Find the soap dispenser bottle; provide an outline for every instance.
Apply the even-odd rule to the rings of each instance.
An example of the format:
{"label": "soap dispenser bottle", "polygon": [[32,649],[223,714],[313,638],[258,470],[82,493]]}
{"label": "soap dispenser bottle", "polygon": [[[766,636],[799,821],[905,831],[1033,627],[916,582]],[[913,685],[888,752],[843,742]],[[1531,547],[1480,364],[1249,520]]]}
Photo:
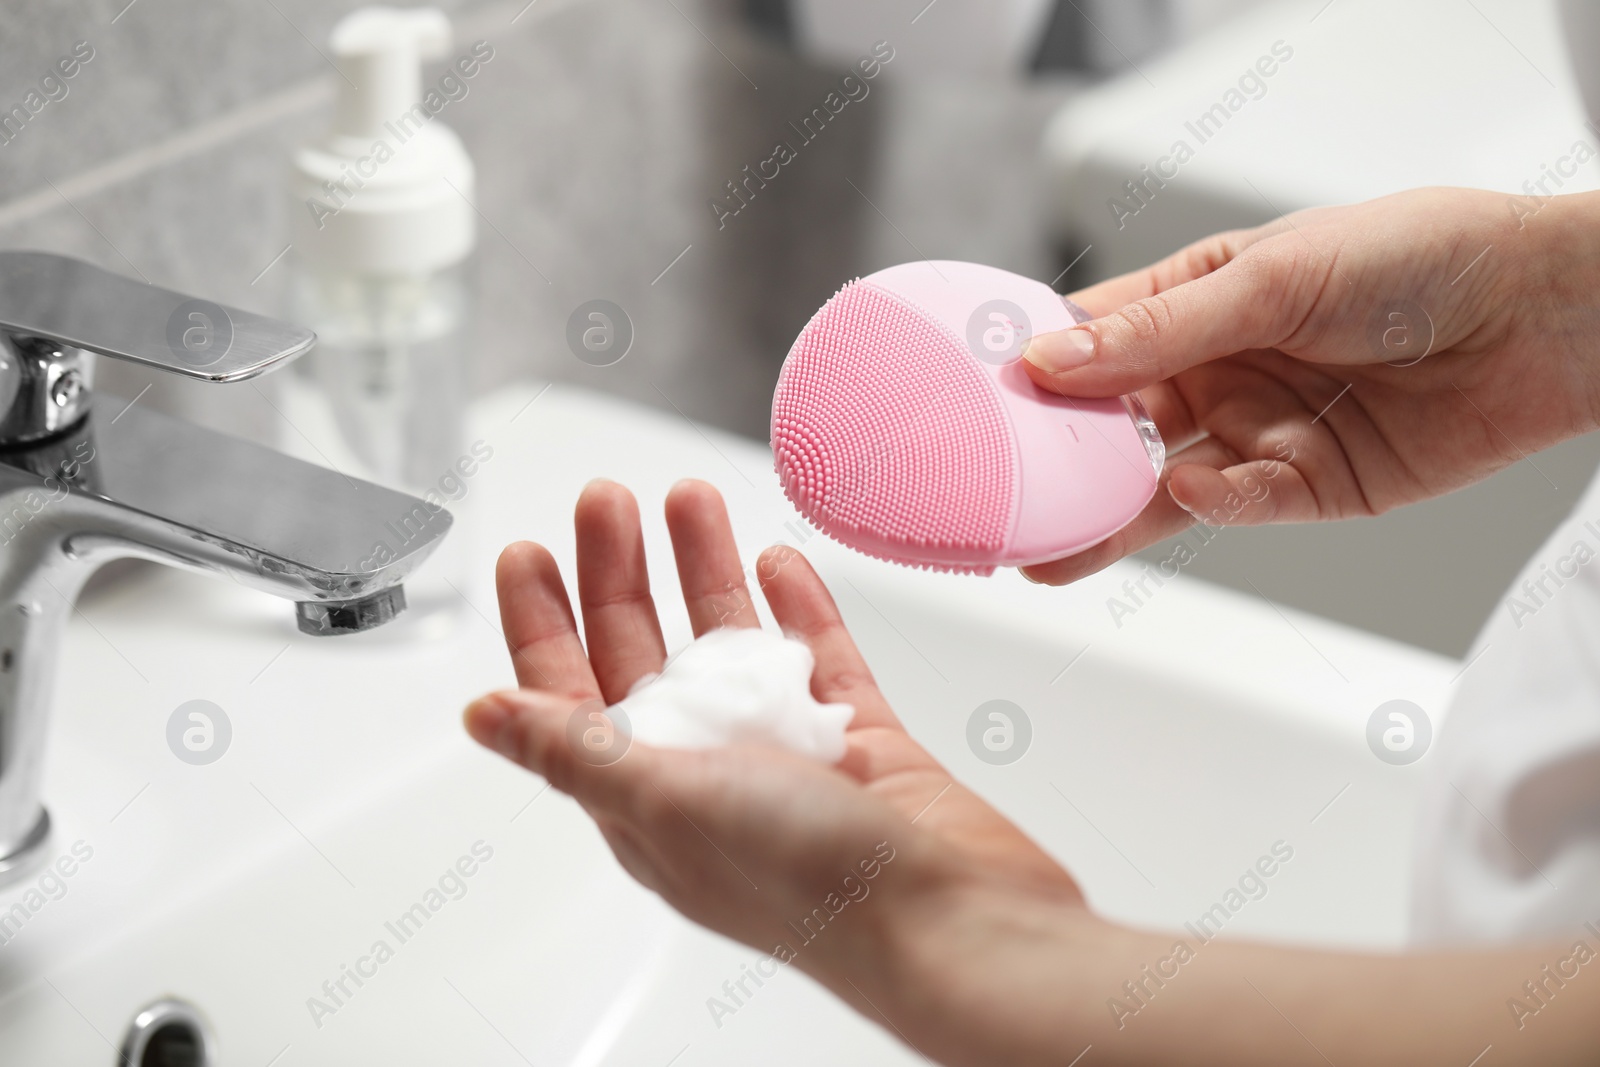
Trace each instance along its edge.
{"label": "soap dispenser bottle", "polygon": [[[292,271],[289,316],[317,332],[320,341],[287,384],[284,448],[316,461],[421,496],[432,507],[460,510],[468,491],[462,464],[477,466],[465,443],[464,416],[472,302],[468,260],[475,245],[474,166],[456,134],[437,115],[447,97],[422,91],[421,63],[443,57],[450,46],[451,24],[438,9],[401,9],[377,6],[358,9],[336,24],[328,43],[340,76],[332,125],[326,134],[295,151],[292,168]],[[465,522],[408,587],[413,618],[457,609]],[[397,515],[393,523],[373,533],[375,552],[400,551],[414,519]]]}

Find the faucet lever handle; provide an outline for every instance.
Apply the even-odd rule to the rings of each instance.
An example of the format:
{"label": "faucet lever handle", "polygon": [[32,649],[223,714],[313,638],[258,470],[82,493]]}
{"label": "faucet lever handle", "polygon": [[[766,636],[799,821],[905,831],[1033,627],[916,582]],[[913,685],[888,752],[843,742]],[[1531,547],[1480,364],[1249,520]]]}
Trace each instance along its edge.
{"label": "faucet lever handle", "polygon": [[35,337],[207,381],[230,382],[253,378],[308,351],[315,342],[315,334],[305,328],[142,283],[73,258],[37,251],[0,251],[0,331],[14,338]]}

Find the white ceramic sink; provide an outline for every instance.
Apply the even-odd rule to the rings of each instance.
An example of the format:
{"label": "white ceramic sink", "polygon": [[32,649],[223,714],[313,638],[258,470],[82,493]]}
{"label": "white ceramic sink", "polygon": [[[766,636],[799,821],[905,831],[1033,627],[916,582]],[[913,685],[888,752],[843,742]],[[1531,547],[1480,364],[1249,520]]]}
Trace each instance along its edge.
{"label": "white ceramic sink", "polygon": [[[797,974],[784,974],[718,1027],[705,1003],[758,954],[688,926],[624,876],[576,805],[466,741],[458,711],[478,691],[511,684],[490,583],[495,550],[516,537],[545,541],[571,571],[571,505],[585,481],[604,474],[640,494],[669,645],[688,641],[659,507],[670,483],[692,474],[722,487],[747,554],[778,540],[802,545],[828,580],[880,681],[911,730],[958,774],[1023,825],[1078,875],[1096,908],[1135,923],[1175,927],[1199,917],[1275,842],[1287,842],[1294,856],[1227,925],[1226,933],[1384,946],[1400,941],[1414,791],[1424,764],[1390,767],[1366,749],[1366,717],[1388,698],[1414,699],[1438,719],[1454,663],[1179,576],[1116,625],[1105,602],[1140,571],[1130,563],[1061,591],[1030,586],[1011,573],[990,580],[915,573],[855,556],[808,532],[781,496],[764,448],[654,411],[560,387],[508,390],[477,407],[474,435],[494,449],[456,509],[473,562],[455,627],[429,641],[402,626],[332,641],[297,635],[290,605],[212,578],[150,568],[88,597],[62,656],[45,789],[63,851],[79,840],[92,850],[56,898],[26,895],[36,878],[0,894],[0,917],[20,901],[32,914],[0,944],[0,1064],[106,1065],[135,1010],[168,993],[194,1002],[209,1016],[229,1067],[355,1064],[886,1064],[923,1062]],[[234,729],[227,755],[204,767],[177,760],[165,740],[173,709],[197,698],[223,707]],[[1033,741],[1020,761],[997,767],[968,747],[967,720],[981,703],[1012,700],[1031,720]],[[493,851],[403,942],[388,928],[475,846]],[[336,1005],[322,987],[358,965],[369,974]],[[393,957],[360,963],[382,939]],[[337,1009],[313,1015],[309,997]]]}

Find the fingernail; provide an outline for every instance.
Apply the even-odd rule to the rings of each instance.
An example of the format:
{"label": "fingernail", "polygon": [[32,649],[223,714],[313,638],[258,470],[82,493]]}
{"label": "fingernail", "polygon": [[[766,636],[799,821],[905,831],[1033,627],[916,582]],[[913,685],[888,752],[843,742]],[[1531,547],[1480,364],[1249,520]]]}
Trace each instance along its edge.
{"label": "fingernail", "polygon": [[496,696],[486,696],[470,704],[464,714],[464,723],[468,733],[476,742],[508,758],[515,758],[517,750],[515,719],[511,708]]}
{"label": "fingernail", "polygon": [[1034,577],[1025,569],[1019,568],[1018,573],[1026,580],[1031,583],[1036,585],[1043,584],[1038,579]]}
{"label": "fingernail", "polygon": [[1021,351],[1021,356],[1041,369],[1050,372],[1068,371],[1084,366],[1095,357],[1095,339],[1093,333],[1086,329],[1074,327],[1066,330],[1043,334],[1030,338]]}

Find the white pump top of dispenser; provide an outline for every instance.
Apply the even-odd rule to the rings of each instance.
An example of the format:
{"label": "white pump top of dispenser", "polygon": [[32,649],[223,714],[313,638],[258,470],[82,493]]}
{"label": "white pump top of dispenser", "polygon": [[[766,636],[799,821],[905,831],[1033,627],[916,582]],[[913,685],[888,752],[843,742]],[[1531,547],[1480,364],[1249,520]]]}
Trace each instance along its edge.
{"label": "white pump top of dispenser", "polygon": [[333,126],[324,137],[297,150],[293,159],[294,249],[316,267],[385,275],[420,274],[448,267],[464,259],[475,243],[475,170],[458,137],[439,118],[449,99],[436,91],[425,95],[421,79],[421,62],[445,57],[452,39],[449,21],[437,8],[401,9],[375,5],[355,10],[334,26],[329,43],[339,74]]}

